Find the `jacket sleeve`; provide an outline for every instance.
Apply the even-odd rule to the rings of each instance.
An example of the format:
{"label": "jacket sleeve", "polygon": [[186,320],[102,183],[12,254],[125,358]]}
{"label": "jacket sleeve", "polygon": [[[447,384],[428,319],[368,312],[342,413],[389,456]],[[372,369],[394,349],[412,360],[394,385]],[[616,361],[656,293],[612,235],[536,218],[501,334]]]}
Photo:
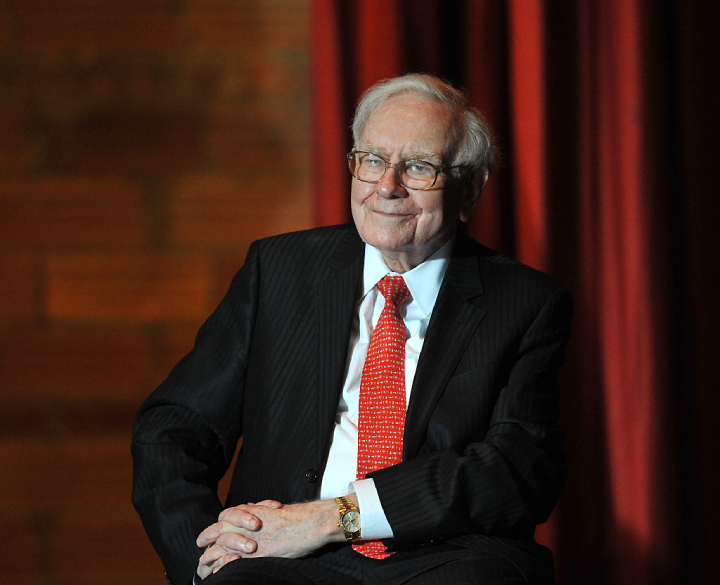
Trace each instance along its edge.
{"label": "jacket sleeve", "polygon": [[235,277],[225,298],[199,330],[193,349],[172,371],[168,377],[149,397],[140,408],[134,425],[132,449],[134,471],[132,500],[150,539],[165,567],[168,580],[174,583],[189,583],[194,575],[201,552],[194,542],[201,531],[216,521],[222,507],[217,495],[218,482],[230,465],[238,440],[242,433],[243,390],[256,309],[259,268],[257,246],[253,243],[244,266]]}
{"label": "jacket sleeve", "polygon": [[487,365],[488,370],[495,368],[495,374],[465,383],[467,395],[453,406],[454,417],[447,416],[445,428],[474,424],[466,421],[474,410],[473,394],[488,405],[488,422],[478,422],[475,427],[481,434],[461,443],[449,440],[446,444],[428,444],[434,439],[429,438],[416,457],[401,464],[372,473],[384,511],[393,530],[396,548],[468,534],[480,534],[529,537],[537,524],[547,519],[558,498],[566,477],[567,465],[562,445],[563,433],[558,426],[559,406],[558,370],[564,359],[564,348],[569,336],[572,303],[569,293],[561,288],[549,295],[522,332],[510,353]]}

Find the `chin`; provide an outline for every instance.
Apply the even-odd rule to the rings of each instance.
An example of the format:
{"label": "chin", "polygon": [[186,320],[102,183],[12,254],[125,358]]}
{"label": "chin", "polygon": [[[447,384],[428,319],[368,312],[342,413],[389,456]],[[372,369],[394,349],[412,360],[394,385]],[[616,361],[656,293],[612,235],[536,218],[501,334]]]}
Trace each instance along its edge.
{"label": "chin", "polygon": [[370,233],[368,235],[361,233],[361,238],[368,244],[379,249],[389,251],[400,251],[407,248],[409,244],[408,240],[399,236],[397,233]]}

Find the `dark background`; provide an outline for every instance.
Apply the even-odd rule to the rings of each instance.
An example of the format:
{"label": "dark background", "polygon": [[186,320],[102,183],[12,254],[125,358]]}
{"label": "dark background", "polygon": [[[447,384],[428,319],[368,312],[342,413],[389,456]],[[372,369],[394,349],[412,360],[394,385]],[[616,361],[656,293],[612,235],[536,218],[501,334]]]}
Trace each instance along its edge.
{"label": "dark background", "polygon": [[[538,537],[555,551],[560,584],[717,583],[720,579],[717,496],[720,480],[716,460],[718,400],[717,330],[720,325],[716,289],[718,279],[718,109],[716,103],[720,84],[716,44],[720,12],[716,3],[697,1],[590,0],[571,2],[531,0],[444,2],[430,0],[349,3],[316,0],[312,17],[315,152],[325,161],[348,143],[332,129],[348,118],[357,95],[376,80],[409,71],[430,71],[469,89],[475,104],[484,109],[498,134],[504,158],[474,216],[470,230],[477,238],[553,275],[573,292],[577,308],[564,376],[563,419],[572,466],[567,488],[550,523],[538,530]],[[334,168],[327,164],[314,176],[319,193],[346,193],[347,173],[339,162]],[[347,217],[347,200],[342,194],[329,206],[325,197],[316,199],[317,221],[331,223]]]}

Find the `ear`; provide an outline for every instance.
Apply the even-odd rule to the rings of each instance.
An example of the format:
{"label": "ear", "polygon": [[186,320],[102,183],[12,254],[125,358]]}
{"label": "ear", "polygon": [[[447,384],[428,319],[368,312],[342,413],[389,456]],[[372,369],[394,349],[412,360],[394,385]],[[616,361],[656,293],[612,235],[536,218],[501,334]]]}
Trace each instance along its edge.
{"label": "ear", "polygon": [[465,222],[469,220],[472,213],[479,200],[480,196],[486,185],[489,177],[489,171],[486,169],[481,169],[475,173],[473,173],[465,187],[465,191],[461,205],[459,216],[460,221]]}

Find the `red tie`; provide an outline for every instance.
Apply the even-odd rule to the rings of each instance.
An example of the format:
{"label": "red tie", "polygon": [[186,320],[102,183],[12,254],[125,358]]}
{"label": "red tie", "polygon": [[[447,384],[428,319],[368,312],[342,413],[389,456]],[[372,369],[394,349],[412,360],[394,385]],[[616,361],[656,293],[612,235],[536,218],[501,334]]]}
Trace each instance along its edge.
{"label": "red tie", "polygon": [[[412,296],[401,276],[386,276],[376,285],[385,299],[385,304],[371,338],[361,378],[359,405],[359,418],[357,479],[362,479],[372,471],[401,463],[406,408],[405,371],[405,327],[399,312],[399,307]],[[352,545],[356,551],[371,558],[383,559],[391,555],[381,541],[369,541]]]}

